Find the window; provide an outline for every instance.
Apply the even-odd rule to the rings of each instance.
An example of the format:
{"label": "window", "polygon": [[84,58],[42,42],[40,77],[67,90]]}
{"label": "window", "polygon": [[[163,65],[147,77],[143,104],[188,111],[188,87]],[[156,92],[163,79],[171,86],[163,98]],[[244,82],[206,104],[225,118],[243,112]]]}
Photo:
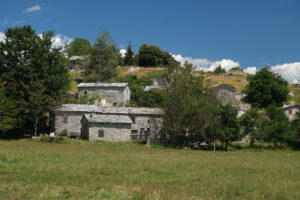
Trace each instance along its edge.
{"label": "window", "polygon": [[292,114],[292,110],[287,111],[290,113],[288,114]]}
{"label": "window", "polygon": [[98,137],[104,137],[104,131],[102,130],[98,130]]}
{"label": "window", "polygon": [[84,94],[87,95],[89,93],[86,91],[84,91]]}
{"label": "window", "polygon": [[113,106],[116,107],[117,103],[115,103],[117,102],[113,103]]}
{"label": "window", "polygon": [[68,123],[68,116],[63,116],[63,121],[64,123]]}

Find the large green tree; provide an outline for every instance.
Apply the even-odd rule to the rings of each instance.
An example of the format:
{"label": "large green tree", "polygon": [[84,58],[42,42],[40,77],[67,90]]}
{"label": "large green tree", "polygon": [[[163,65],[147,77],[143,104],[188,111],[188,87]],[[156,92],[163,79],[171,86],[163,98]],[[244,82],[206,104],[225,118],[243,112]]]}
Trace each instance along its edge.
{"label": "large green tree", "polygon": [[249,75],[246,79],[250,82],[246,87],[246,95],[245,100],[250,103],[255,107],[265,108],[270,104],[274,103],[278,106],[282,106],[288,99],[289,92],[288,85],[287,81],[285,80],[279,75],[271,71],[269,67],[261,68],[255,75]]}
{"label": "large green tree", "polygon": [[164,100],[163,107],[164,111],[163,120],[163,130],[165,134],[163,138],[169,138],[168,140],[178,145],[185,146],[190,145],[191,142],[196,141],[203,141],[205,136],[204,135],[204,130],[206,123],[204,112],[205,105],[204,97],[207,93],[206,88],[203,77],[196,77],[191,73],[194,68],[191,64],[186,63],[183,67],[177,67],[173,69],[169,68],[169,72],[167,75],[166,80],[168,81],[164,95]]}
{"label": "large green tree", "polygon": [[219,110],[220,114],[221,122],[222,129],[220,131],[219,129],[218,138],[222,143],[222,145],[223,149],[227,150],[228,146],[229,143],[236,140],[241,139],[242,136],[240,132],[240,127],[239,122],[237,117],[238,113],[238,110],[234,107],[231,105],[222,105]]}
{"label": "large green tree", "polygon": [[145,44],[144,44],[140,47],[138,55],[138,62],[139,66],[150,66],[154,67],[159,66],[180,65],[179,64],[168,52],[162,50],[158,47],[153,45]]}
{"label": "large green tree", "polygon": [[[51,39],[53,36],[53,31],[43,33],[40,37],[29,25],[21,27],[9,28],[5,31],[5,41],[0,43],[0,82],[5,83],[5,95],[10,99],[14,100],[16,104],[21,110],[22,117],[25,116],[33,121],[36,129],[42,114],[51,110],[60,103],[69,87],[69,77],[65,59],[59,48],[53,48]],[[37,114],[37,107],[33,106],[38,100],[40,105],[39,111]]]}
{"label": "large green tree", "polygon": [[91,54],[91,52],[92,48],[90,42],[88,40],[81,38],[76,38],[75,40],[70,43],[70,44],[65,46],[65,50],[68,54],[69,57],[77,55],[78,56],[86,56]]}
{"label": "large green tree", "polygon": [[90,61],[89,65],[86,67],[84,75],[84,80],[87,82],[104,81],[108,81],[113,77],[116,75],[116,69],[118,65],[119,65],[121,60],[121,56],[116,47],[115,43],[112,39],[111,34],[107,31],[103,31],[100,36],[96,38],[96,41],[92,50]]}

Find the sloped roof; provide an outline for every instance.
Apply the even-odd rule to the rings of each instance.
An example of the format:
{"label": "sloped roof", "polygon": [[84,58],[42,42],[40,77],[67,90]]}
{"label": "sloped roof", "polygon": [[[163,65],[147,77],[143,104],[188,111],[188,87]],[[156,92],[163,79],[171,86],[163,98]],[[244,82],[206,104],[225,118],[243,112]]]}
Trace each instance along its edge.
{"label": "sloped roof", "polygon": [[282,108],[285,110],[296,108],[300,109],[300,105],[295,104],[293,105],[287,105]]}
{"label": "sloped roof", "polygon": [[78,88],[83,87],[127,87],[128,85],[128,83],[103,83],[97,82],[95,83],[80,83],[78,86]]}
{"label": "sloped roof", "polygon": [[163,110],[158,108],[154,108],[136,107],[102,107],[102,111],[103,113],[114,114],[129,114],[146,115],[161,115],[163,114]]}
{"label": "sloped roof", "polygon": [[227,84],[222,84],[218,86],[216,86],[217,91],[218,90],[223,89],[231,90],[229,91],[235,92],[235,87],[231,85]]}
{"label": "sloped roof", "polygon": [[117,123],[130,124],[132,123],[132,119],[131,121],[130,117],[122,115],[96,115],[86,114],[84,115],[88,122],[108,123]]}
{"label": "sloped roof", "polygon": [[91,104],[93,105],[85,104],[63,104],[63,105],[59,107],[54,111],[62,111],[83,112],[102,112],[102,111],[97,105]]}

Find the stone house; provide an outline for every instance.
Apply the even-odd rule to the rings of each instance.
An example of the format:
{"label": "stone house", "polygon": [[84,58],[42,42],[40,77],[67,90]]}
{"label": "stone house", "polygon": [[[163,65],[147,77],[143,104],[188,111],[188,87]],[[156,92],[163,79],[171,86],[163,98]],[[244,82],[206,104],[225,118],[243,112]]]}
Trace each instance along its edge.
{"label": "stone house", "polygon": [[80,119],[81,120],[83,115],[89,113],[101,113],[101,111],[98,106],[94,105],[78,104],[64,104],[58,108],[54,111],[55,117],[55,135],[59,135],[65,130],[67,131],[67,135],[70,137],[80,137],[81,131],[80,133],[81,127]]}
{"label": "stone house", "polygon": [[283,107],[285,115],[290,119],[288,120],[294,120],[296,116],[296,113],[299,112],[300,112],[300,105],[289,105],[284,107]]}
{"label": "stone house", "polygon": [[235,87],[232,86],[227,84],[222,84],[220,85],[215,87],[217,92],[217,97],[224,105],[229,104],[233,105],[235,103],[236,99],[236,94]]}
{"label": "stone house", "polygon": [[131,92],[130,91],[129,84],[127,83],[102,83],[99,82],[95,83],[80,83],[78,86],[78,96],[87,95],[97,95],[102,98],[106,99],[111,102],[112,106],[125,106],[130,100],[130,96]]}
{"label": "stone house", "polygon": [[60,135],[62,131],[66,130],[69,137],[81,137],[81,129],[82,127],[81,120],[84,114],[88,114],[101,115],[109,120],[115,121],[111,116],[123,116],[131,118],[130,130],[131,128],[131,141],[144,140],[146,134],[150,134],[151,140],[154,141],[159,141],[159,134],[162,124],[162,118],[163,110],[156,108],[151,108],[129,107],[99,107],[95,105],[71,104],[65,104],[58,108],[54,111],[55,115],[55,135]]}
{"label": "stone house", "polygon": [[81,122],[82,126],[81,133],[81,137],[92,141],[100,140],[105,141],[113,141],[130,142],[131,140],[131,127],[132,121],[129,116],[121,115],[97,115],[93,113],[91,114],[87,114],[83,115]]}

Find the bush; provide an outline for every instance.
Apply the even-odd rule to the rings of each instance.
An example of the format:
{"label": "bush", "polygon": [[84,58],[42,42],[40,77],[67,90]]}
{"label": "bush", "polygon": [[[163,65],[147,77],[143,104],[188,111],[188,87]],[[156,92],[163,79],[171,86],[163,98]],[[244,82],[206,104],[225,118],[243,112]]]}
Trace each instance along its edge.
{"label": "bush", "polygon": [[60,134],[60,136],[67,136],[67,130],[63,130]]}

